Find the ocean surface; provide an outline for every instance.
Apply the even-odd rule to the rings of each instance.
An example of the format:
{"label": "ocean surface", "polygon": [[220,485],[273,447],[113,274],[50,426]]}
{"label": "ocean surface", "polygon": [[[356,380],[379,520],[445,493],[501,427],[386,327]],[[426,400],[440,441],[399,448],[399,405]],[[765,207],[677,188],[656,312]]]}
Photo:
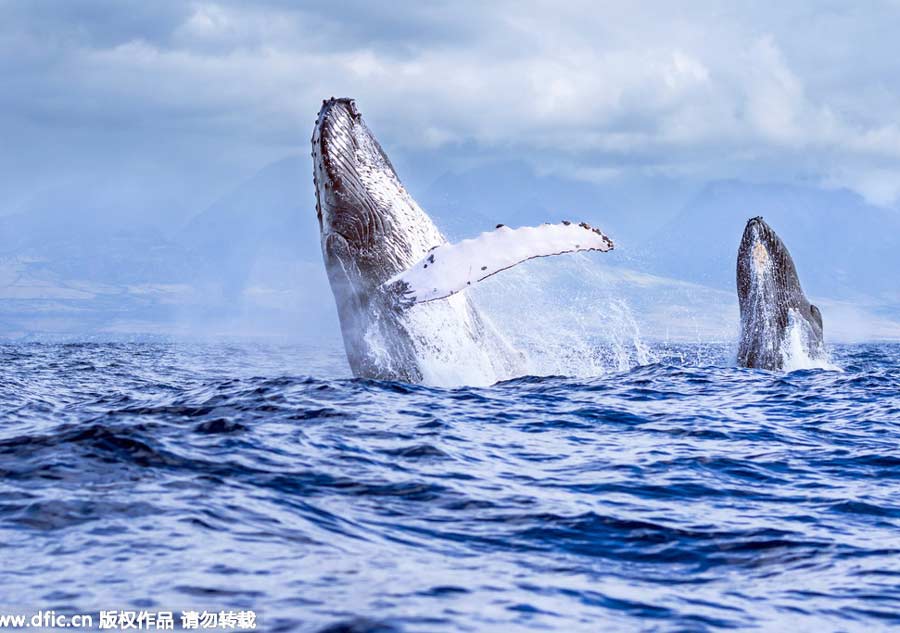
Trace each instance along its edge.
{"label": "ocean surface", "polygon": [[97,613],[102,610],[174,610],[255,610],[258,631],[697,631],[735,629],[778,631],[880,631],[900,626],[900,345],[832,346],[834,370],[808,369],[784,374],[734,368],[731,348],[711,345],[650,346],[647,363],[587,378],[525,377],[488,387],[434,388],[349,379],[341,349],[219,344],[125,343],[0,345],[0,613]]}

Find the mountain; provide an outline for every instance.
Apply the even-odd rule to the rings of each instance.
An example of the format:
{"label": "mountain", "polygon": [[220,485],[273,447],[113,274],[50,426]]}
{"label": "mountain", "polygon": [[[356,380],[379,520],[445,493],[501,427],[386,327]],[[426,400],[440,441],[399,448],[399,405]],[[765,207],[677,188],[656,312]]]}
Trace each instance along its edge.
{"label": "mountain", "polygon": [[134,217],[133,208],[147,206],[147,202],[136,203],[121,214],[102,192],[51,192],[34,198],[33,203],[18,212],[0,217],[0,328],[7,337],[37,332],[76,336],[95,333],[210,334],[301,336],[324,332],[329,336],[337,336],[333,302],[321,259],[308,161],[289,157],[268,166],[178,228],[170,213],[148,208]]}
{"label": "mountain", "polygon": [[689,201],[677,216],[658,231],[640,257],[649,271],[732,291],[735,283],[735,258],[745,223],[749,218],[760,215],[775,229],[790,250],[807,294],[818,297],[900,304],[900,285],[895,274],[900,268],[900,212],[873,206],[856,194],[846,190],[828,190],[785,184],[754,184],[737,181],[724,181],[710,184]]}
{"label": "mountain", "polygon": [[462,171],[446,172],[421,192],[412,192],[425,210],[433,216],[441,229],[452,239],[467,237],[491,229],[499,222],[513,226],[530,225],[563,220],[587,221],[599,227],[614,239],[617,245],[633,247],[641,243],[660,225],[677,213],[696,187],[690,183],[676,181],[660,177],[622,177],[593,182],[566,177],[554,173],[538,174],[526,162],[491,162]]}
{"label": "mountain", "polygon": [[195,320],[211,319],[219,320],[233,314],[245,329],[263,332],[282,331],[290,335],[310,334],[321,329],[336,337],[336,312],[322,261],[310,166],[308,158],[288,157],[269,165],[193,218],[177,238],[178,243],[200,264],[190,277],[196,293],[208,310]]}
{"label": "mountain", "polygon": [[[618,248],[609,254],[530,263],[498,276],[475,294],[504,323],[537,318],[536,332],[550,324],[559,331],[578,321],[595,330],[609,329],[605,314],[622,313],[614,330],[625,332],[630,308],[635,325],[649,338],[728,338],[735,326],[734,259],[745,220],[762,214],[788,243],[808,294],[821,304],[830,333],[844,331],[847,338],[900,337],[900,298],[895,272],[900,269],[900,213],[871,206],[853,193],[793,186],[725,181],[699,187],[658,177],[590,182],[536,173],[525,163],[507,162],[442,173],[428,185],[418,182],[413,194],[452,240],[473,235],[499,224],[519,225],[566,219],[591,221],[613,237]],[[0,337],[56,335],[72,337],[120,335],[257,336],[339,341],[336,311],[322,261],[308,158],[290,157],[268,165],[186,221],[183,209],[165,207],[164,196],[125,200],[120,192],[57,190],[33,198],[29,205],[0,218]]]}
{"label": "mountain", "polygon": [[170,283],[182,279],[184,266],[190,266],[186,253],[166,236],[165,228],[171,225],[173,215],[184,214],[182,210],[162,199],[124,200],[121,192],[95,189],[96,183],[82,183],[77,187],[73,185],[51,188],[32,197],[26,205],[0,218],[0,257],[15,257],[27,259],[32,270],[64,279],[90,279],[97,282],[128,284],[152,282]]}
{"label": "mountain", "polygon": [[315,196],[308,158],[289,157],[269,165],[193,218],[179,235],[177,241],[196,255],[209,262],[204,274],[218,275],[237,285],[242,284],[254,265],[261,260],[271,262],[300,260],[307,261],[320,261],[319,231],[315,211]]}

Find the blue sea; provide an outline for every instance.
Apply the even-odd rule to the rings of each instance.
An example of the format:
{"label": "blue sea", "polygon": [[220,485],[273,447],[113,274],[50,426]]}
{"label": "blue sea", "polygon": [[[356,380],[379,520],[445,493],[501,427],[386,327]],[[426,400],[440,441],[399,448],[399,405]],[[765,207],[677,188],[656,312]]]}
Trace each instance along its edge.
{"label": "blue sea", "polygon": [[0,613],[94,613],[111,610],[197,611],[254,610],[257,631],[393,632],[518,631],[877,631],[900,627],[900,345],[855,345],[830,348],[835,371],[817,369],[780,373],[736,368],[729,347],[709,345],[655,346],[650,363],[589,378],[525,377],[488,387],[436,388],[350,379],[341,350],[243,344],[118,343],[48,344],[0,345]]}

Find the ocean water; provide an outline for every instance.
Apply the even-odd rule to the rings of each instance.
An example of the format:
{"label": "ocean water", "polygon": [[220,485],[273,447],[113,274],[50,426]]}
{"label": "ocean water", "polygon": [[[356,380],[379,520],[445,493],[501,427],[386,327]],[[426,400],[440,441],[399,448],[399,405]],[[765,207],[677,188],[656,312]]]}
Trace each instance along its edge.
{"label": "ocean water", "polygon": [[834,371],[807,369],[784,374],[735,368],[727,346],[650,346],[640,355],[645,364],[614,368],[594,377],[526,377],[487,387],[434,388],[348,379],[341,351],[243,345],[117,344],[0,345],[0,613],[97,613],[102,610],[190,610],[255,610],[260,631],[697,631],[731,629],[786,631],[877,631],[900,627],[900,345],[833,346]]}

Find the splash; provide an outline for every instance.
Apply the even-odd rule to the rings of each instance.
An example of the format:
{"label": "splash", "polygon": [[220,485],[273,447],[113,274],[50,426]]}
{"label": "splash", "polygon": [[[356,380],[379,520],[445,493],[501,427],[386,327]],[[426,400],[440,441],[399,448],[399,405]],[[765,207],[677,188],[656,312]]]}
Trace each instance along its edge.
{"label": "splash", "polygon": [[803,318],[794,311],[790,310],[788,327],[780,347],[783,360],[783,371],[788,372],[812,369],[823,369],[833,371],[842,371],[840,367],[834,364],[825,349],[814,350],[809,342],[809,338]]}
{"label": "splash", "polygon": [[643,365],[654,362],[650,349],[646,343],[642,340],[639,326],[629,305],[624,299],[618,298],[610,302],[611,315],[617,326],[608,333],[613,342],[614,358],[620,371],[625,371],[637,365]]}
{"label": "splash", "polygon": [[410,330],[418,335],[414,341],[416,356],[424,383],[431,386],[449,387],[462,385],[485,386],[520,375],[524,372],[520,357],[498,329],[474,312],[465,294],[458,294],[442,300],[446,306],[428,303],[415,306],[409,310],[405,317],[410,321]]}
{"label": "splash", "polygon": [[471,292],[479,307],[498,328],[509,342],[524,358],[524,373],[535,375],[561,375],[579,377],[593,377],[616,371],[625,371],[639,365],[655,362],[656,358],[642,337],[638,323],[613,274],[590,256],[574,255],[563,260],[529,262],[481,284]]}
{"label": "splash", "polygon": [[[441,300],[414,305],[403,317],[408,320],[408,331],[416,333],[413,343],[423,383],[431,386],[450,387],[463,385],[484,386],[523,375],[593,377],[616,371],[626,371],[638,365],[655,362],[656,357],[642,338],[638,322],[615,279],[589,258],[574,256],[565,262],[533,261],[488,280],[477,287]],[[388,368],[393,360],[376,327],[367,334],[367,343],[377,362]]]}

